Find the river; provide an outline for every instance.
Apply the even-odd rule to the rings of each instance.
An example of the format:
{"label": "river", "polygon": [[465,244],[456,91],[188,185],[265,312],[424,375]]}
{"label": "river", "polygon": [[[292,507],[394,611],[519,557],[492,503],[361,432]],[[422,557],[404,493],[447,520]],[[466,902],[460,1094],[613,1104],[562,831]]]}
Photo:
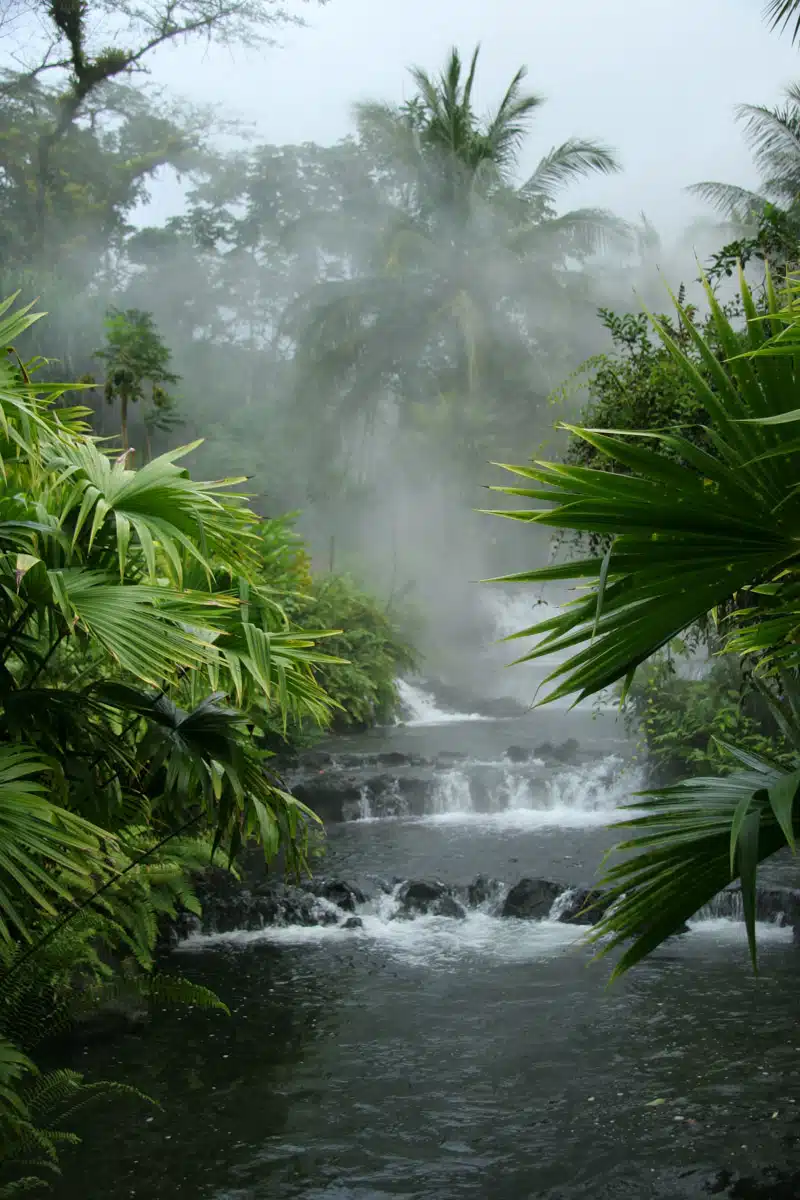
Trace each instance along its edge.
{"label": "river", "polygon": [[[528,1200],[700,1200],[723,1170],[746,1175],[768,1166],[795,1168],[800,1131],[798,957],[788,928],[760,925],[761,976],[751,975],[742,925],[716,916],[701,920],[609,989],[607,962],[593,962],[582,940],[585,930],[551,920],[500,919],[488,904],[470,908],[464,920],[432,915],[396,921],[392,888],[398,879],[433,878],[463,886],[480,873],[511,884],[523,876],[542,876],[571,885],[590,883],[610,839],[605,826],[639,781],[629,747],[610,713],[539,712],[494,720],[446,712],[419,689],[407,696],[411,720],[405,725],[335,742],[317,774],[327,780],[345,759],[353,800],[344,820],[330,824],[324,873],[372,889],[373,899],[360,906],[361,928],[293,926],[189,938],[168,966],[215,989],[232,1009],[232,1018],[192,1011],[163,1014],[149,1026],[108,1042],[74,1043],[72,1065],[97,1078],[123,1079],[161,1102],[156,1110],[133,1098],[109,1100],[82,1119],[83,1146],[65,1155],[65,1174],[53,1193],[61,1200],[383,1200]],[[541,747],[574,738],[561,764]]]}

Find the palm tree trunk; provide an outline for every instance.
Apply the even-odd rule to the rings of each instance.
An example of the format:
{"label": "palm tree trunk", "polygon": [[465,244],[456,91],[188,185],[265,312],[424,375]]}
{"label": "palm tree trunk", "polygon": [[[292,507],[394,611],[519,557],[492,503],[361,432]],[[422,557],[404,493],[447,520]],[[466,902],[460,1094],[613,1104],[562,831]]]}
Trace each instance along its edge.
{"label": "palm tree trunk", "polygon": [[128,399],[126,394],[122,392],[120,397],[121,407],[121,440],[123,453],[129,449],[128,431]]}

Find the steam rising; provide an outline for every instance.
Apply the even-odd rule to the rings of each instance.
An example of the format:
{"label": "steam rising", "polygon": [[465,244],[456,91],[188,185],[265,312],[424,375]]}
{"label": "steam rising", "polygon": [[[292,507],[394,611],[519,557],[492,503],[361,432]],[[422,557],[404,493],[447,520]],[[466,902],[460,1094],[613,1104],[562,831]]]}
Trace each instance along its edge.
{"label": "steam rising", "polygon": [[[546,665],[503,672],[515,652],[492,643],[538,618],[561,595],[519,592],[477,581],[542,563],[548,553],[548,532],[476,512],[500,505],[481,485],[507,482],[490,460],[512,462],[558,454],[564,440],[552,427],[580,410],[580,393],[554,404],[550,395],[586,358],[607,346],[595,310],[666,309],[666,287],[685,282],[696,301],[698,265],[728,234],[711,220],[695,224],[666,246],[646,218],[608,219],[603,237],[558,232],[569,204],[550,180],[521,204],[522,164],[549,150],[548,107],[532,103],[492,187],[476,171],[466,218],[444,186],[420,185],[420,165],[447,183],[452,160],[419,156],[419,132],[402,101],[424,92],[424,75],[389,85],[351,117],[349,137],[326,145],[264,143],[197,109],[146,92],[127,75],[108,84],[93,119],[115,144],[181,129],[181,153],[166,150],[125,200],[128,229],[85,229],[59,260],[35,263],[30,278],[54,316],[41,336],[74,377],[99,370],[87,347],[100,343],[102,314],[109,304],[152,311],[183,381],[180,404],[184,425],[155,449],[204,436],[192,467],[213,477],[244,473],[258,508],[270,516],[296,509],[318,568],[353,571],[403,620],[416,612],[426,672],[490,695],[507,693],[529,702]],[[607,168],[587,149],[580,187],[582,213],[606,207]],[[12,4],[6,13],[6,67],[32,15]],[[352,21],[348,7],[333,0],[323,15],[304,12],[321,30]],[[292,35],[283,65],[318,49],[313,28]],[[423,35],[413,58],[434,71],[445,57]],[[452,317],[437,328],[436,280],[444,277]],[[313,137],[318,96],[293,120]],[[13,263],[4,272],[5,293],[26,282]],[[97,399],[99,431],[114,434],[116,424]],[[510,232],[527,230],[526,252],[511,251]],[[192,61],[192,48],[172,52],[172,65]],[[213,51],[205,96],[215,91]],[[134,413],[132,442],[144,439]],[[454,14],[452,38],[464,35]],[[155,220],[171,204],[176,215]]]}

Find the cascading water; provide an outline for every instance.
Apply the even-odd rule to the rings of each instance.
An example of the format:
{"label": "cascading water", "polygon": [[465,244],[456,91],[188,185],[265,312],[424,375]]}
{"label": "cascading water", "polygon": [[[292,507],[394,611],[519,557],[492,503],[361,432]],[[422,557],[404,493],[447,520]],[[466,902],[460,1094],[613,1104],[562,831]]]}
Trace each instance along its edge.
{"label": "cascading water", "polygon": [[569,767],[555,766],[535,757],[522,764],[510,765],[503,759],[467,759],[455,767],[433,768],[422,778],[419,767],[398,775],[387,785],[361,787],[355,816],[361,820],[395,819],[399,817],[418,820],[510,824],[531,827],[591,828],[610,823],[617,815],[619,804],[627,801],[642,784],[641,776],[617,755],[608,755],[595,762]]}
{"label": "cascading water", "polygon": [[[170,1142],[156,1125],[93,1114],[86,1141],[93,1154],[68,1200],[103,1200],[115,1191],[94,1175],[108,1148],[124,1144],[131,1166],[118,1192],[159,1200],[168,1177],[172,1193],[232,1199],[417,1195],[453,1200],[539,1196],[543,1199],[694,1200],[714,1189],[683,1187],[687,1161],[729,1165],[731,1152],[778,1162],[781,1129],[773,1114],[784,1102],[796,1063],[774,1070],[795,1043],[793,927],[800,929],[800,896],[792,912],[778,888],[758,893],[761,966],[771,985],[758,991],[759,1038],[752,1038],[753,996],[739,894],[726,891],[659,950],[628,985],[607,989],[608,970],[598,964],[588,971],[585,938],[611,898],[598,887],[597,868],[616,837],[606,829],[643,783],[613,714],[543,710],[487,721],[444,711],[432,695],[412,684],[403,687],[407,723],[331,741],[308,756],[288,785],[327,820],[325,853],[301,887],[258,876],[238,895],[206,898],[202,922],[178,947],[186,976],[215,990],[235,1011],[235,1021],[206,1026],[204,1013],[182,1014],[148,1055],[140,1049],[149,1032],[115,1043],[110,1064],[96,1047],[77,1060],[100,1078],[111,1076],[126,1053],[125,1075],[145,1093],[156,1094],[166,1071],[176,1096],[168,1118]],[[199,1060],[213,1087],[197,1093],[192,1078]],[[758,1093],[767,1066],[774,1074],[767,1104]]]}
{"label": "cascading water", "polygon": [[431,789],[430,800],[430,811],[434,814],[463,814],[473,812],[473,800],[469,777],[464,771],[454,769],[443,773],[434,783]]}
{"label": "cascading water", "polygon": [[412,726],[431,726],[476,721],[482,721],[491,719],[478,713],[463,713],[445,710],[441,708],[432,693],[418,685],[403,679],[398,679],[396,685],[404,715],[402,723]]}

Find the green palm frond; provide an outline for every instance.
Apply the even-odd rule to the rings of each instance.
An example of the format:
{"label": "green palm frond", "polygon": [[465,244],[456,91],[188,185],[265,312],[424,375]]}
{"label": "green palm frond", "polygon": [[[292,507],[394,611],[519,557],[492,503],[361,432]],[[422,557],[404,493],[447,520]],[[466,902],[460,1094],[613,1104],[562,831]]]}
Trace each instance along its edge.
{"label": "green palm frond", "polygon": [[603,943],[601,953],[607,954],[626,942],[631,942],[614,969],[617,976],[634,965],[683,925],[735,878],[741,878],[744,915],[752,959],[756,966],[756,870],[758,863],[788,844],[794,849],[793,809],[800,787],[800,771],[785,772],[754,756],[743,756],[749,768],[721,778],[698,778],[643,795],[629,806],[636,812],[611,828],[629,833],[614,849],[625,857],[607,871],[605,878],[612,904],[591,935],[591,941]]}
{"label": "green palm frond", "polygon": [[[787,446],[780,425],[743,423],[753,418],[780,419],[800,392],[800,361],[738,357],[743,347],[709,288],[708,294],[717,335],[730,361],[724,366],[679,305],[678,316],[710,375],[709,383],[664,328],[656,323],[660,336],[714,422],[708,433],[714,452],[701,450],[679,432],[632,434],[565,427],[609,459],[630,469],[626,476],[553,463],[508,469],[539,486],[495,489],[545,502],[542,508],[502,513],[513,519],[596,533],[614,540],[606,556],[538,569],[507,580],[575,579],[584,593],[556,616],[514,636],[542,636],[526,659],[581,646],[549,675],[547,681],[562,680],[548,698],[576,693],[581,699],[628,675],[644,660],[737,592],[777,579],[800,563],[797,545],[798,502],[794,491],[799,449]],[[758,350],[770,333],[758,318],[747,286],[741,278],[750,347]],[[650,441],[670,449],[682,466],[647,446]]]}
{"label": "green palm frond", "polygon": [[14,933],[31,939],[29,908],[53,917],[57,914],[56,902],[69,903],[89,884],[93,874],[107,872],[110,866],[108,851],[115,843],[111,835],[52,802],[47,795],[52,792],[53,765],[45,761],[34,751],[23,746],[0,746],[0,940],[11,941]]}
{"label": "green palm frond", "polygon": [[89,636],[109,654],[111,660],[140,679],[156,684],[187,667],[197,667],[210,661],[211,651],[208,638],[191,630],[213,629],[215,614],[225,607],[224,599],[199,593],[187,594],[148,584],[122,585],[99,572],[71,569],[49,573],[49,580],[60,611],[68,624]]}
{"label": "green palm frond", "polygon": [[535,93],[521,94],[521,85],[528,71],[524,67],[518,70],[493,118],[489,122],[485,135],[489,156],[499,167],[506,177],[511,173],[521,144],[528,131],[530,118],[544,102],[543,97]]}
{"label": "green palm frond", "polygon": [[800,0],[769,0],[764,13],[772,29],[779,28],[783,30],[795,23],[792,32],[792,40],[796,41],[800,35]]}
{"label": "green palm frond", "polygon": [[613,245],[629,246],[635,236],[630,224],[607,210],[595,209],[579,209],[549,218],[540,224],[523,227],[511,236],[510,244],[520,254],[531,254],[537,246],[541,250],[558,248],[578,256],[589,255]]}
{"label": "green palm frond", "polygon": [[90,559],[93,546],[103,541],[108,523],[114,524],[113,542],[121,578],[125,572],[132,542],[138,545],[152,580],[160,572],[168,571],[177,584],[181,584],[184,556],[197,561],[210,575],[216,562],[235,564],[245,571],[258,567],[258,541],[253,529],[256,518],[244,506],[242,497],[231,494],[228,489],[242,479],[198,484],[176,462],[201,445],[200,441],[162,455],[137,470],[128,469],[122,457],[113,462],[89,441],[69,445],[59,444],[53,448],[48,465],[59,474],[60,483],[70,483],[60,510],[60,522],[71,528],[73,547],[80,541]]}
{"label": "green palm frond", "polygon": [[725,217],[736,220],[751,219],[763,213],[768,202],[765,197],[748,189],[728,184],[709,181],[705,181],[687,187],[686,191],[697,196],[710,204]]}
{"label": "green palm frond", "polygon": [[28,1075],[37,1072],[34,1063],[4,1036],[0,1033],[0,1105],[4,1106],[20,1115],[26,1115],[26,1110],[19,1091],[20,1081]]}
{"label": "green palm frond", "polygon": [[621,167],[614,151],[608,147],[591,140],[572,138],[551,150],[541,159],[533,173],[521,188],[523,194],[542,195],[551,201],[561,188],[592,173],[609,174],[618,172]]}

